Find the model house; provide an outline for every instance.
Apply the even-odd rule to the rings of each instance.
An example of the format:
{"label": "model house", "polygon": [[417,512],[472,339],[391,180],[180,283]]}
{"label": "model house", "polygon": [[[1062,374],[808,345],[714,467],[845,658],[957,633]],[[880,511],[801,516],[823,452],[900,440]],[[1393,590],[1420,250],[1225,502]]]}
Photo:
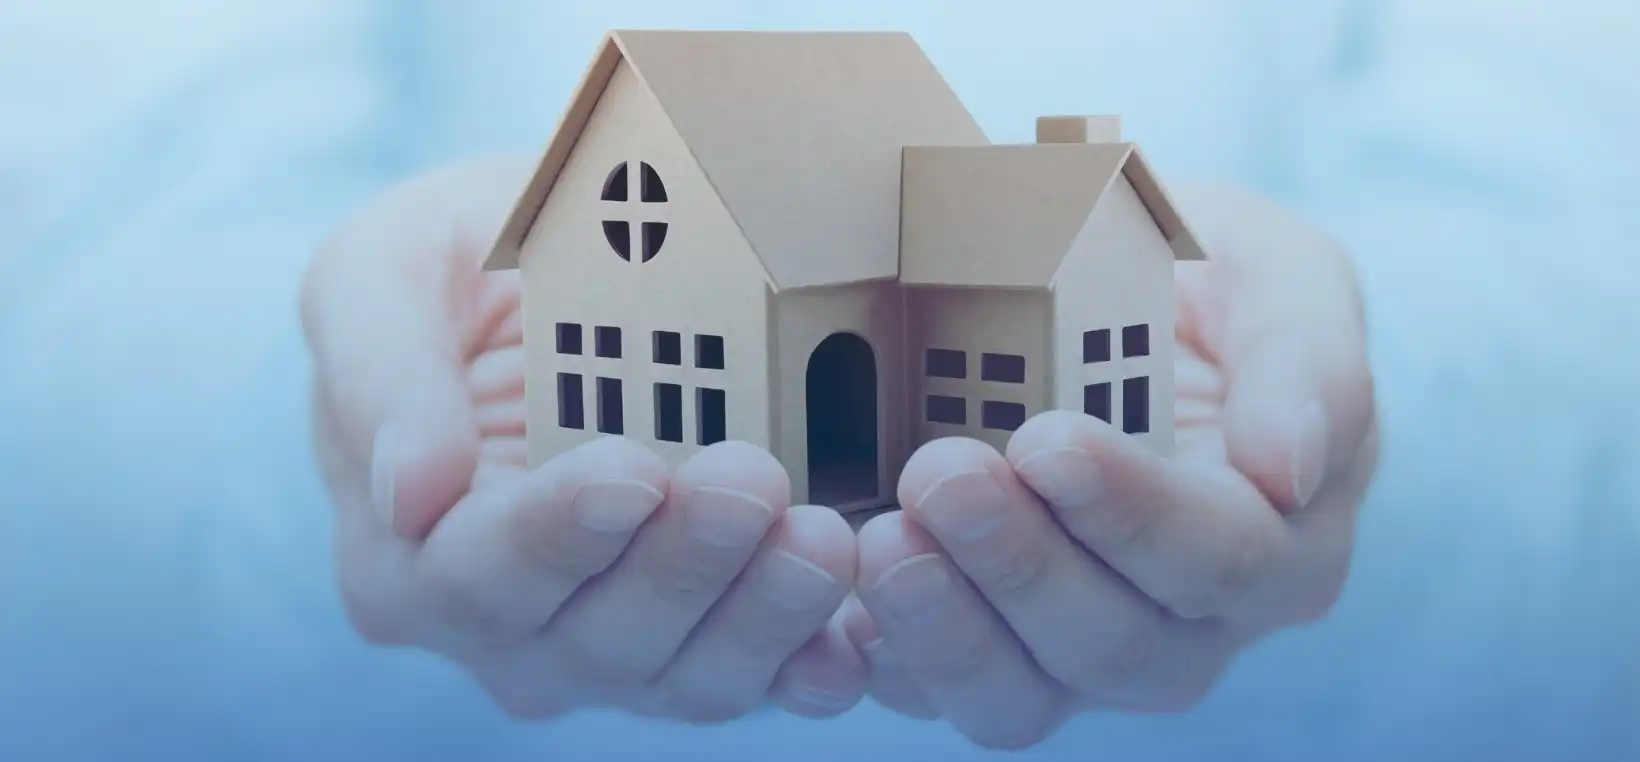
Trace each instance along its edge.
{"label": "model house", "polygon": [[892,504],[900,467],[919,444],[942,436],[969,436],[1004,447],[1011,432],[1033,415],[1054,407],[1085,411],[1166,453],[1172,449],[1174,262],[1205,256],[1134,145],[1123,142],[1112,117],[1039,118],[1035,145],[994,145],[908,34],[624,31],[607,36],[486,263],[487,270],[521,268],[527,361],[528,439],[537,463],[602,434],[635,437],[677,464],[703,446],[733,438],[765,446],[788,467],[797,500],[849,510]]}

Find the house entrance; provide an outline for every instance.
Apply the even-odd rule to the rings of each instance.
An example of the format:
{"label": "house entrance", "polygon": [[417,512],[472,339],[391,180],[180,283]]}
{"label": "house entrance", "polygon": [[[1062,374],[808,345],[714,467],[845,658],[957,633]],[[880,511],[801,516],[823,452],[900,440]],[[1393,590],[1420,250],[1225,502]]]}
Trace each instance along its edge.
{"label": "house entrance", "polygon": [[879,428],[876,360],[872,348],[865,339],[853,333],[836,333],[823,340],[811,355],[806,374],[806,416],[810,503],[835,507],[878,498],[879,477]]}

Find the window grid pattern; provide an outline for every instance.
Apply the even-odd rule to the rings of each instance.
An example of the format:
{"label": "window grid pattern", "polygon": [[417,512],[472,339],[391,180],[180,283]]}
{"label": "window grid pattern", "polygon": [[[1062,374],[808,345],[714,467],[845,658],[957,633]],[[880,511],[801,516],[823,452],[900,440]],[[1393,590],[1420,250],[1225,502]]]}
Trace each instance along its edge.
{"label": "window grid pattern", "polygon": [[[686,384],[680,379],[654,382],[651,389],[654,425],[653,437],[656,441],[679,443],[689,441],[705,447],[728,439],[728,403],[725,382],[720,373],[729,367],[725,337],[714,334],[694,334],[689,338],[691,369],[685,369],[685,334],[676,331],[654,330],[650,338],[650,360],[656,365],[678,368],[681,373],[703,372],[709,375],[691,379],[693,390],[688,396],[694,407],[694,431],[686,438],[685,425]],[[627,435],[625,384],[616,373],[588,377],[583,368],[571,368],[557,374],[558,425],[564,429],[587,430],[589,423],[600,434]],[[622,328],[615,326],[592,326],[592,356],[601,360],[619,360],[624,357]],[[585,358],[587,327],[577,323],[556,323],[554,345],[558,355]]]}
{"label": "window grid pattern", "polygon": [[[606,213],[601,225],[607,243],[615,254],[625,261],[648,262],[658,254],[665,242],[670,227],[661,211],[669,198],[666,188],[655,168],[646,161],[618,163],[606,177],[599,197],[606,207]],[[631,191],[634,184],[638,185],[636,195]]]}
{"label": "window grid pattern", "polygon": [[[1021,355],[990,352],[983,352],[978,355],[979,384],[982,389],[997,385],[1023,385],[1026,381],[1026,359]],[[929,389],[924,393],[923,416],[926,423],[965,427],[970,425],[968,397],[947,393],[942,389]],[[968,380],[971,376],[969,351],[931,346],[923,351],[923,374],[926,379],[942,379],[952,381]],[[1012,432],[1023,424],[1028,414],[1026,406],[1017,402],[995,399],[982,391],[979,401],[979,427],[986,429]]]}
{"label": "window grid pattern", "polygon": [[[694,407],[694,433],[687,439],[700,446],[708,446],[728,439],[728,417],[727,392],[719,375],[728,368],[726,342],[721,334],[694,334],[690,340],[690,370],[684,370],[684,334],[676,331],[657,330],[652,332],[652,361],[658,365],[679,368],[679,373],[693,376],[697,372],[704,372],[711,375],[695,376],[691,397]],[[658,382],[653,386],[655,431],[654,436],[657,441],[679,443],[686,442],[685,411],[685,384],[679,380],[671,382]]]}
{"label": "window grid pattern", "polygon": [[[1107,364],[1151,356],[1150,324],[1131,324],[1118,328],[1096,328],[1085,331],[1082,336],[1082,361],[1097,377],[1087,380],[1082,389],[1082,407],[1084,413],[1114,425],[1118,423],[1125,434],[1142,434],[1151,431],[1151,412],[1150,377],[1145,374],[1122,373],[1122,369],[1100,372],[1099,368]],[[1118,414],[1115,396],[1118,384],[1108,378],[1113,375],[1120,377],[1120,422],[1116,420]]]}

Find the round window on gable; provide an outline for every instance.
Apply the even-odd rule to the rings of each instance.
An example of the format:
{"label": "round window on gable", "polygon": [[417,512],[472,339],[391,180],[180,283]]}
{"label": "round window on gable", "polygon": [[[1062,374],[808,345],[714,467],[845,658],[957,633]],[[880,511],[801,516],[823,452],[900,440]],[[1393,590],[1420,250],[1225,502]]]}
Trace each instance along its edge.
{"label": "round window on gable", "polygon": [[627,261],[632,261],[633,229],[637,225],[641,249],[640,261],[647,262],[658,254],[665,241],[669,225],[646,207],[665,203],[670,199],[659,173],[648,162],[638,162],[638,201],[634,203],[630,197],[630,164],[624,161],[614,167],[604,181],[600,199],[610,206],[602,225],[606,241],[618,256]]}

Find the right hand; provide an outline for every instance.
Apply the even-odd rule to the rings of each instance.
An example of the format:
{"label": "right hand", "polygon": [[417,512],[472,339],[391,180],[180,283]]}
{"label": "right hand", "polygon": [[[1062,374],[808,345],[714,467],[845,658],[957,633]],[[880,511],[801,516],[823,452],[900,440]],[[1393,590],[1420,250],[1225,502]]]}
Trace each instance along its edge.
{"label": "right hand", "polygon": [[844,519],[826,508],[789,505],[790,483],[779,462],[759,448],[729,441],[704,450],[672,473],[650,449],[618,437],[601,438],[532,470],[525,468],[522,346],[516,272],[482,273],[480,263],[533,164],[521,159],[464,165],[418,179],[387,193],[334,233],[316,254],[303,283],[302,316],[317,375],[314,396],[318,460],[337,509],[336,552],[342,599],[355,628],[372,643],[426,647],[463,665],[506,710],[520,717],[547,718],[584,708],[611,708],[696,722],[728,721],[772,702],[804,717],[832,716],[851,708],[866,691],[867,673],[835,615],[855,580],[855,539]]}

